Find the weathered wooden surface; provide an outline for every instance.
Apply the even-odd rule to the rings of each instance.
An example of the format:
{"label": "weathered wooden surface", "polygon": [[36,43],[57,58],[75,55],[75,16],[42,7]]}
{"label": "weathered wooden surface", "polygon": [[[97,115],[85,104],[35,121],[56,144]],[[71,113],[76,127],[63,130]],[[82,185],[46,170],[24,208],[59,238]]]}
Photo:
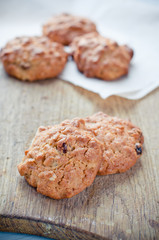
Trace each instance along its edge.
{"label": "weathered wooden surface", "polygon": [[[103,239],[140,239],[159,239],[159,147],[159,89],[154,91],[143,99],[136,101],[125,100],[119,97],[113,97],[103,100],[97,95],[67,83],[60,80],[49,80],[32,83],[22,82],[7,76],[3,71],[0,64],[0,231],[11,231],[29,233],[46,236],[58,239]],[[102,111],[108,114],[118,116],[125,119],[129,119],[143,130],[145,141],[143,156],[132,169],[125,173],[109,176],[97,177],[92,185],[84,191],[71,199],[59,200],[50,199],[37,193],[35,189],[29,186],[19,174],[17,170],[17,165],[23,157],[24,151],[29,145],[37,129],[41,125],[49,125],[58,123],[67,118],[72,118],[78,116],[83,117],[98,111]]]}

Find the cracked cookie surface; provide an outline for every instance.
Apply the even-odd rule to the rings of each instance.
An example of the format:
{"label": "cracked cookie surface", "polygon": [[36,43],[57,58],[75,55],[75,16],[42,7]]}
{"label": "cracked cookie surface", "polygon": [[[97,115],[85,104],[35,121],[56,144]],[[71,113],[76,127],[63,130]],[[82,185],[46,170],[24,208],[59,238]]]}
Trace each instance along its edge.
{"label": "cracked cookie surface", "polygon": [[124,75],[128,74],[129,66],[131,60],[133,56],[133,51],[126,45],[119,46],[116,41],[103,37],[97,33],[90,33],[84,35],[80,37],[75,38],[71,45],[74,61],[75,61],[80,72],[84,73],[85,76],[94,78],[93,77],[109,81],[117,79]]}
{"label": "cracked cookie surface", "polygon": [[141,130],[130,122],[125,120],[120,119],[116,117],[112,117],[106,114],[99,112],[90,117],[85,118],[86,124],[87,129],[92,131],[95,137],[104,144],[103,159],[100,167],[98,173],[100,175],[104,175],[117,173],[124,172],[131,168],[135,164],[137,160],[142,154],[142,146],[144,139]]}
{"label": "cracked cookie surface", "polygon": [[60,44],[51,42],[48,38],[44,37],[18,37],[8,42],[1,52],[0,55],[2,61],[5,69],[8,74],[17,78],[21,80],[27,80],[32,81],[50,78],[56,77],[64,68],[67,61],[67,55],[64,50],[63,46]]}
{"label": "cracked cookie surface", "polygon": [[90,20],[89,19],[78,16],[74,16],[70,14],[66,14],[64,13],[56,16],[55,16],[46,23],[43,27],[43,35],[47,36],[48,37],[53,41],[58,42],[64,45],[68,45],[72,42],[75,37],[80,36],[87,33],[92,32],[97,32],[95,24]]}
{"label": "cracked cookie surface", "polygon": [[19,173],[24,177],[31,186],[36,187],[38,192],[55,199],[69,198],[79,193],[91,184],[96,176],[102,159],[102,150],[101,143],[91,134],[85,130],[85,122],[81,119],[75,119],[71,120],[67,120],[56,126],[44,127],[40,127],[29,149],[25,153],[23,160],[18,166]]}

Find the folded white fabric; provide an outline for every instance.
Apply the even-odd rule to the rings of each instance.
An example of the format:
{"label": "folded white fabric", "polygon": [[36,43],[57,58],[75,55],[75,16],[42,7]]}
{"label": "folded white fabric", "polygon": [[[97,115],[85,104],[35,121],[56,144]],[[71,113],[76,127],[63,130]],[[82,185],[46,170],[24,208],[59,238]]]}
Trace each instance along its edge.
{"label": "folded white fabric", "polygon": [[[102,98],[106,98],[112,95],[116,95],[131,99],[138,99],[144,96],[159,86],[159,63],[158,59],[159,47],[159,4],[154,1],[145,1],[147,2],[130,0],[126,1],[122,0],[79,0],[73,0],[46,1],[38,0],[27,1],[23,5],[20,0],[13,0],[15,6],[14,10],[10,5],[10,1],[4,1],[1,3],[0,14],[1,18],[0,25],[1,33],[0,46],[3,46],[7,40],[16,36],[41,34],[41,25],[54,14],[65,12],[88,17],[95,21],[98,29],[101,34],[107,37],[115,40],[120,44],[128,44],[134,51],[134,56],[130,66],[130,70],[128,75],[116,81],[108,82],[99,79],[87,78],[81,73],[77,69],[76,65],[73,61],[69,61],[60,77],[62,79],[96,93],[100,95]],[[7,9],[7,16],[5,13],[5,9]],[[8,10],[6,7],[8,2]]]}

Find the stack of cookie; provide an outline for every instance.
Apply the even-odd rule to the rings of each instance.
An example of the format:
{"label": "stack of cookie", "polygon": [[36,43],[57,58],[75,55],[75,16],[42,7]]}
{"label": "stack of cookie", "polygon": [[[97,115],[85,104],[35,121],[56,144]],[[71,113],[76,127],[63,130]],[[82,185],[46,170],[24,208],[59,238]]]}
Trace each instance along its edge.
{"label": "stack of cookie", "polygon": [[68,14],[61,14],[54,17],[43,26],[43,36],[35,37],[23,37],[17,38],[7,43],[0,53],[0,57],[3,63],[5,69],[8,74],[22,80],[26,80],[33,81],[42,79],[53,78],[60,74],[66,65],[68,54],[65,52],[64,45],[70,45],[72,56],[80,72],[84,73],[85,77],[95,77],[101,79],[110,81],[121,77],[122,76],[127,74],[129,69],[129,65],[133,55],[133,51],[127,45],[120,46],[115,42],[109,39],[102,37],[97,31],[96,26],[93,22],[86,18],[75,16]]}
{"label": "stack of cookie", "polygon": [[18,166],[19,173],[24,177],[30,185],[36,188],[38,192],[55,199],[69,198],[79,193],[92,184],[97,174],[100,175],[104,175],[125,172],[133,166],[142,153],[142,146],[144,139],[141,130],[130,122],[109,116],[101,112],[99,112],[90,117],[84,118],[85,119],[76,118],[72,120],[66,120],[58,125],[39,128],[33,141],[29,149],[25,153],[23,160]]}

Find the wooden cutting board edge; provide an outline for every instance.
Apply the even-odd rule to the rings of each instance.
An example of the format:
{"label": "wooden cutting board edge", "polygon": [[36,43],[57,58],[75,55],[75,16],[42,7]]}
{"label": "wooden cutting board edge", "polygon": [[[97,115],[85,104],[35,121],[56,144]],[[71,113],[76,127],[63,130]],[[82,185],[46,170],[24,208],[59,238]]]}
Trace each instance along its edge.
{"label": "wooden cutting board edge", "polygon": [[22,233],[36,235],[40,236],[47,237],[59,240],[64,239],[72,239],[93,240],[97,239],[102,240],[108,240],[108,238],[103,237],[93,233],[71,226],[67,226],[63,224],[57,224],[52,222],[46,221],[40,221],[36,219],[32,218],[24,218],[17,216],[4,215],[0,215],[0,231],[5,232],[9,232]]}

